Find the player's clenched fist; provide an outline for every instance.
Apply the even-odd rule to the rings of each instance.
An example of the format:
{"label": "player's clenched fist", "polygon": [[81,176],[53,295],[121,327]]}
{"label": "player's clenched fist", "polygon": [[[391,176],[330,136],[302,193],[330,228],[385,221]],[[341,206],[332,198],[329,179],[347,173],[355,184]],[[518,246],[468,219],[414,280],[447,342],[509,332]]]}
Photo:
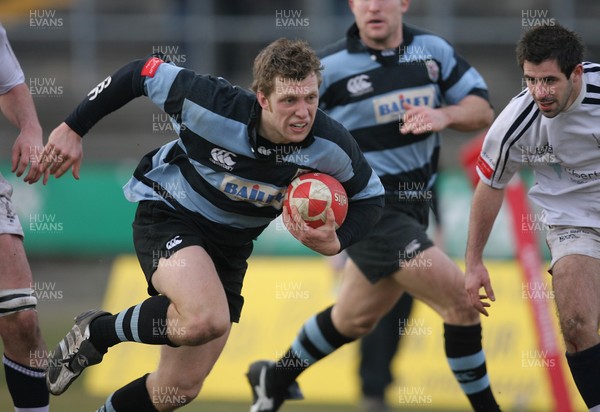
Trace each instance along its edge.
{"label": "player's clenched fist", "polygon": [[57,178],[61,177],[66,171],[72,168],[72,173],[75,179],[79,179],[79,171],[83,155],[82,142],[82,138],[70,128],[67,124],[63,122],[58,127],[54,129],[50,135],[41,158],[41,168],[42,172],[49,170],[49,173]]}
{"label": "player's clenched fist", "polygon": [[335,216],[332,209],[328,209],[326,213],[326,221],[324,225],[316,229],[309,226],[303,220],[296,206],[292,206],[292,214],[289,213],[286,207],[283,208],[283,213],[282,218],[283,222],[290,234],[306,246],[315,251],[326,256],[331,256],[340,252],[340,243],[335,231]]}

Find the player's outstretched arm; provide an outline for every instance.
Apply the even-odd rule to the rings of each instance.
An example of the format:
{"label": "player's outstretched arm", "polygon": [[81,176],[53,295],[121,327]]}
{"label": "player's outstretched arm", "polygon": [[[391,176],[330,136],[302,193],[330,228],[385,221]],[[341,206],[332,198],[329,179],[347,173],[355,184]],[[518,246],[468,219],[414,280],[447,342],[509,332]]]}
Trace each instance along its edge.
{"label": "player's outstretched arm", "polygon": [[467,132],[481,130],[491,125],[494,119],[494,112],[488,101],[480,96],[472,95],[468,95],[456,104],[442,107],[440,110],[444,111],[449,118],[449,123],[447,127],[460,131]]}
{"label": "player's outstretched arm", "polygon": [[402,104],[405,111],[402,119],[403,123],[400,132],[404,134],[412,133],[417,134],[442,131],[446,128],[452,128],[456,130],[468,132],[482,129],[488,126],[492,123],[494,117],[494,113],[488,101],[478,96],[473,95],[469,95],[456,104],[444,106],[439,108],[433,108],[426,106],[413,106],[406,103]]}
{"label": "player's outstretched arm", "polygon": [[[493,188],[480,181],[475,191],[473,198],[469,222],[466,256],[465,286],[473,306],[483,315],[488,316],[486,308],[490,307],[490,303],[484,300],[496,301],[488,272],[483,262],[483,251],[487,242],[504,197],[504,190]],[[480,294],[481,288],[485,290]]]}
{"label": "player's outstretched arm", "polygon": [[83,157],[82,140],[81,136],[72,130],[67,124],[63,122],[56,128],[52,132],[45,147],[40,160],[42,171],[46,171],[58,178],[72,168],[72,174],[75,179],[79,179],[79,171]]}
{"label": "player's outstretched arm", "polygon": [[43,152],[42,171],[46,171],[58,178],[71,168],[75,178],[79,179],[79,171],[83,154],[81,139],[97,122],[107,115],[116,110],[135,98],[141,96],[143,92],[141,73],[145,60],[136,60],[124,66],[111,75],[107,77],[89,92],[83,100],[67,118],[53,131]]}

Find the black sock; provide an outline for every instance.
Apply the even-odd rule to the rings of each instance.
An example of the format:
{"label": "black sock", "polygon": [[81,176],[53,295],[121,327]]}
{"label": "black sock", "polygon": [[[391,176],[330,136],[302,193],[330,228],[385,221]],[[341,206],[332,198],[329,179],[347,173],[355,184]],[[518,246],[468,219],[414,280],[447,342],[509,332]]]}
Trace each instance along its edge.
{"label": "black sock", "polygon": [[452,325],[444,324],[445,334],[445,348],[446,354],[450,367],[453,372],[463,391],[466,395],[475,411],[488,412],[501,411],[495,400],[491,390],[485,362],[485,355],[482,349],[481,325],[465,326]]}
{"label": "black sock", "polygon": [[6,382],[15,407],[22,408],[42,408],[49,405],[49,393],[46,384],[44,370],[33,368],[16,363],[4,355],[3,360]]}
{"label": "black sock", "polygon": [[90,324],[90,342],[102,353],[106,353],[108,348],[122,342],[127,341],[161,345],[165,344],[173,346],[169,339],[168,334],[177,332],[176,325],[170,325],[167,316],[167,310],[170,302],[167,297],[161,295],[151,297],[139,304],[114,315],[103,316],[96,319]]}
{"label": "black sock", "polygon": [[157,410],[154,406],[146,387],[147,378],[149,374],[147,374],[135,380],[111,394],[103,406],[99,411],[133,412],[157,412]]}
{"label": "black sock", "polygon": [[331,306],[320,313],[312,317],[304,324],[292,345],[284,355],[277,361],[274,376],[278,386],[282,389],[287,388],[302,372],[313,364],[336,350],[345,344],[355,340],[352,338],[348,338],[340,334],[334,327],[331,317]]}
{"label": "black sock", "polygon": [[600,381],[600,343],[590,348],[573,354],[566,354],[567,361],[576,385],[584,401],[589,409],[594,407],[600,405],[600,392],[598,389],[598,384]]}

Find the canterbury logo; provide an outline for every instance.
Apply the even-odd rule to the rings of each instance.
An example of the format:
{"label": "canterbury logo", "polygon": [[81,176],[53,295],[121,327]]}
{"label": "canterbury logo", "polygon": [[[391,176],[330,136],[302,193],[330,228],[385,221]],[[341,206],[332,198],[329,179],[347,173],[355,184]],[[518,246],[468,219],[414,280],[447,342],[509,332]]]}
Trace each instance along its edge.
{"label": "canterbury logo", "polygon": [[366,93],[372,90],[372,85],[369,80],[369,76],[365,74],[361,74],[348,80],[347,85],[347,90],[353,95],[358,95]]}
{"label": "canterbury logo", "polygon": [[174,238],[167,242],[166,246],[167,250],[169,250],[182,243],[182,240],[179,235],[178,235],[174,237]]}
{"label": "canterbury logo", "polygon": [[232,170],[233,166],[236,162],[231,158],[237,156],[233,153],[223,149],[215,148],[211,150],[211,155],[213,162],[227,169],[228,170]]}
{"label": "canterbury logo", "polygon": [[93,101],[97,96],[111,84],[111,80],[113,79],[109,75],[106,79],[101,82],[93,89],[88,93],[89,99],[89,101]]}

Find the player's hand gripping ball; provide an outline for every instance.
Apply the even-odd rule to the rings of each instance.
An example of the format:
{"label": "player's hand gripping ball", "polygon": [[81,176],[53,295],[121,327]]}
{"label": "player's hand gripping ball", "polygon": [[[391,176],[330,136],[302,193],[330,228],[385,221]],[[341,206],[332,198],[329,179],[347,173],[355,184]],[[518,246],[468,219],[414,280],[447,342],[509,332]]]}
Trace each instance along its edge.
{"label": "player's hand gripping ball", "polygon": [[339,181],[329,175],[321,173],[306,173],[294,179],[288,187],[284,200],[284,206],[291,215],[291,206],[296,206],[300,215],[307,225],[313,228],[317,228],[325,224],[327,209],[331,208],[335,216],[335,229],[339,228],[342,224],[346,217],[348,208],[348,199],[345,190]]}

